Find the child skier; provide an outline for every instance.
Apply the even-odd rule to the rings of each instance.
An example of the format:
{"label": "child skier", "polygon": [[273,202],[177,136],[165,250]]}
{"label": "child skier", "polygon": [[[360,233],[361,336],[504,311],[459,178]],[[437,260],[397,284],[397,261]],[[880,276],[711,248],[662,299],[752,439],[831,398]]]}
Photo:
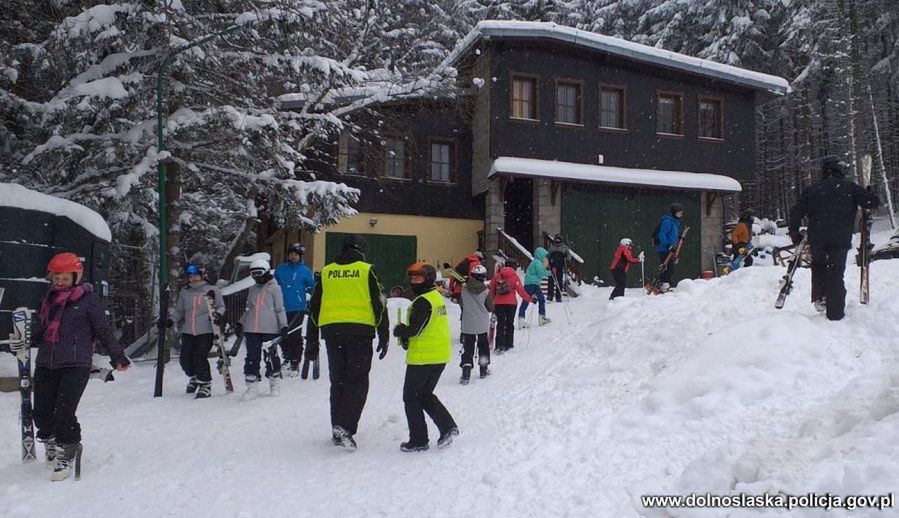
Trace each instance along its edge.
{"label": "child skier", "polygon": [[299,369],[303,351],[303,332],[295,329],[302,328],[306,314],[307,303],[306,296],[312,293],[314,285],[314,278],[311,270],[304,264],[303,259],[305,249],[302,244],[297,242],[290,245],[287,252],[287,262],[281,264],[275,269],[274,276],[281,289],[285,307],[287,320],[290,325],[289,331],[294,331],[280,344],[284,359],[289,365],[288,376],[293,377],[299,376]]}
{"label": "child skier", "polygon": [[[181,290],[174,308],[173,315],[166,325],[174,324],[181,335],[181,347],[179,362],[184,372],[189,378],[186,390],[188,394],[196,392],[195,399],[209,398],[211,394],[211,373],[207,357],[214,343],[213,325],[220,325],[221,317],[226,310],[220,291],[204,279],[204,270],[196,264],[191,263],[186,265],[184,270],[189,283]],[[206,302],[206,296],[209,291],[213,291],[215,295],[215,322],[211,321]]]}
{"label": "child skier", "polygon": [[477,342],[480,377],[484,378],[489,375],[490,353],[488,339],[491,315],[494,310],[494,301],[485,283],[487,278],[487,271],[485,267],[479,264],[472,268],[469,277],[462,290],[460,303],[462,312],[462,321],[461,328],[463,340],[463,351],[461,361],[462,374],[460,380],[461,384],[468,384],[473,364],[474,347]]}
{"label": "child skier", "polygon": [[246,353],[244,369],[246,388],[241,400],[246,401],[256,398],[258,391],[257,385],[260,379],[260,363],[263,352],[267,357],[265,374],[270,384],[270,395],[274,396],[280,393],[279,383],[281,379],[281,361],[275,351],[262,351],[263,342],[273,340],[280,334],[282,341],[288,336],[287,320],[280,287],[274,279],[268,261],[260,259],[253,262],[250,267],[250,273],[256,284],[248,288],[248,293],[246,309],[236,326],[238,335],[245,333]]}
{"label": "child skier", "polygon": [[490,284],[490,294],[494,303],[494,311],[497,318],[495,341],[495,350],[498,355],[514,348],[514,321],[518,301],[516,293],[526,302],[532,303],[533,299],[525,290],[517,273],[518,263],[510,259],[505,264],[494,276]]}
{"label": "child skier", "polygon": [[407,271],[414,292],[416,296],[408,310],[407,324],[398,324],[394,330],[394,336],[400,338],[403,348],[407,350],[406,362],[407,366],[403,390],[403,398],[409,430],[409,440],[401,444],[401,451],[406,452],[426,451],[429,447],[428,428],[423,416],[426,411],[441,432],[436,446],[443,448],[450,445],[460,431],[451,415],[433,392],[446,365],[451,360],[450,328],[443,296],[435,289],[436,269],[429,264],[419,262],[410,266]]}
{"label": "child skier", "polygon": [[631,251],[633,244],[632,240],[628,238],[623,238],[615,252],[610,268],[615,283],[615,287],[610,296],[609,300],[613,300],[617,297],[624,295],[627,277],[627,273],[632,263],[638,263],[643,262],[645,256],[642,251],[637,259],[633,257]]}
{"label": "child skier", "polygon": [[[545,298],[540,286],[544,277],[549,277],[552,273],[547,267],[547,250],[542,247],[537,247],[534,254],[534,259],[527,268],[524,283],[524,288],[527,293],[532,296],[536,296],[538,302],[539,322],[540,327],[550,323],[550,319],[546,317]],[[528,324],[525,317],[528,306],[528,301],[523,301],[519,309],[518,315],[519,319],[519,328],[526,328]]]}

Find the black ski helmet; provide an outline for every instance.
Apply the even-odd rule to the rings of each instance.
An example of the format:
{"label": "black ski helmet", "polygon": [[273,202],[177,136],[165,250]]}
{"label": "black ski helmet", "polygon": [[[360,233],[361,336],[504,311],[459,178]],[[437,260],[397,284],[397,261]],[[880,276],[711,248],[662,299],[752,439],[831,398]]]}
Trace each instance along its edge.
{"label": "black ski helmet", "polygon": [[519,263],[513,259],[508,259],[507,261],[506,259],[504,266],[512,268],[513,270],[517,270],[519,267]]}
{"label": "black ski helmet", "polygon": [[366,241],[361,235],[355,234],[351,234],[346,236],[344,240],[343,247],[344,250],[353,249],[363,253],[367,245]]}
{"label": "black ski helmet", "polygon": [[288,248],[287,252],[288,254],[293,253],[297,253],[301,257],[303,257],[305,251],[305,247],[299,242],[296,242],[291,244]]}
{"label": "black ski helmet", "polygon": [[837,155],[831,155],[826,157],[822,161],[822,172],[824,177],[832,176],[839,177],[843,177],[849,169],[849,165],[844,159]]}
{"label": "black ski helmet", "polygon": [[553,239],[553,243],[559,245],[563,243],[563,239],[561,234],[556,234]]}
{"label": "black ski helmet", "polygon": [[670,213],[672,216],[676,216],[677,212],[683,212],[684,208],[682,204],[676,202],[671,204],[670,209]]}

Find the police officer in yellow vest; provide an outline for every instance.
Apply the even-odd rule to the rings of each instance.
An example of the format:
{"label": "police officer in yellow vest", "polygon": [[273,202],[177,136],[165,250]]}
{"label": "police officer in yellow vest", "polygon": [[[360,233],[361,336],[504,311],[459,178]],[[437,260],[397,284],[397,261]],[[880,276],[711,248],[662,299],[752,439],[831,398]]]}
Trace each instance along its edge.
{"label": "police officer in yellow vest", "polygon": [[409,440],[401,444],[401,451],[408,452],[423,451],[429,449],[428,429],[424,417],[425,411],[441,432],[436,445],[441,448],[448,447],[460,432],[451,415],[433,392],[446,365],[451,360],[450,329],[444,298],[435,287],[436,269],[430,264],[419,262],[410,266],[407,271],[415,297],[406,317],[407,324],[397,324],[393,334],[398,337],[407,351],[406,361],[407,365],[403,391],[403,398],[409,430]]}
{"label": "police officer in yellow vest", "polygon": [[355,435],[360,417],[367,398],[372,357],[372,341],[377,330],[379,359],[383,359],[387,352],[389,337],[389,324],[381,287],[370,264],[365,261],[364,251],[366,243],[362,236],[349,234],[344,241],[342,254],[322,269],[321,282],[316,283],[309,305],[310,317],[326,343],[330,381],[330,405],[333,443],[352,451],[356,449]]}

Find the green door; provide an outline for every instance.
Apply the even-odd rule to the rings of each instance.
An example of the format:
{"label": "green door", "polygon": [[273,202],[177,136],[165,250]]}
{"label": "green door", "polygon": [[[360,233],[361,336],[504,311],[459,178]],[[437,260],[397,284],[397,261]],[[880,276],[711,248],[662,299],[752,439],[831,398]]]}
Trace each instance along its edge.
{"label": "green door", "polygon": [[[413,236],[385,235],[376,234],[361,234],[367,242],[367,249],[365,253],[366,261],[374,265],[374,270],[382,286],[387,290],[394,286],[406,283],[405,272],[407,267],[416,261],[417,253],[417,238]],[[328,232],[326,236],[325,264],[333,262],[341,252],[346,233]]]}
{"label": "green door", "polygon": [[[562,232],[572,249],[584,258],[584,278],[589,280],[596,276],[607,284],[613,284],[609,268],[616,249],[621,239],[627,237],[635,242],[635,256],[641,250],[646,252],[646,282],[650,282],[656,273],[659,263],[657,254],[651,242],[651,236],[662,215],[666,213],[673,202],[679,202],[685,206],[685,224],[691,227],[675,272],[675,281],[685,278],[698,278],[701,269],[700,246],[700,193],[688,191],[669,191],[571,184],[564,187],[562,206]],[[638,287],[642,285],[639,263],[629,269],[628,287]]]}

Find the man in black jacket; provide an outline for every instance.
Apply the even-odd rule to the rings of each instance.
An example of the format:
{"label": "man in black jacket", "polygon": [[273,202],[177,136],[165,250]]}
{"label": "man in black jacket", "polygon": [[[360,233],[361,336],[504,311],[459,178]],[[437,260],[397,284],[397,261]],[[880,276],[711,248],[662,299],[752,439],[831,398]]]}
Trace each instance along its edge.
{"label": "man in black jacket", "polygon": [[377,330],[379,359],[383,359],[387,352],[389,337],[389,323],[381,287],[371,265],[365,261],[364,250],[366,242],[360,235],[350,235],[345,238],[342,252],[335,262],[324,266],[320,282],[316,282],[309,306],[310,316],[315,328],[319,329],[326,344],[331,385],[330,400],[333,444],[352,450],[356,450],[355,434],[367,397],[372,356],[372,341]]}
{"label": "man in black jacket", "polygon": [[880,201],[869,185],[866,190],[844,177],[849,164],[838,156],[827,156],[822,163],[823,179],[804,190],[791,212],[789,226],[790,236],[795,245],[803,239],[799,229],[804,217],[808,217],[808,241],[812,256],[812,300],[819,312],[825,307],[828,320],[843,319],[846,291],[843,277],[857,214],[857,208],[873,209],[879,207]]}

